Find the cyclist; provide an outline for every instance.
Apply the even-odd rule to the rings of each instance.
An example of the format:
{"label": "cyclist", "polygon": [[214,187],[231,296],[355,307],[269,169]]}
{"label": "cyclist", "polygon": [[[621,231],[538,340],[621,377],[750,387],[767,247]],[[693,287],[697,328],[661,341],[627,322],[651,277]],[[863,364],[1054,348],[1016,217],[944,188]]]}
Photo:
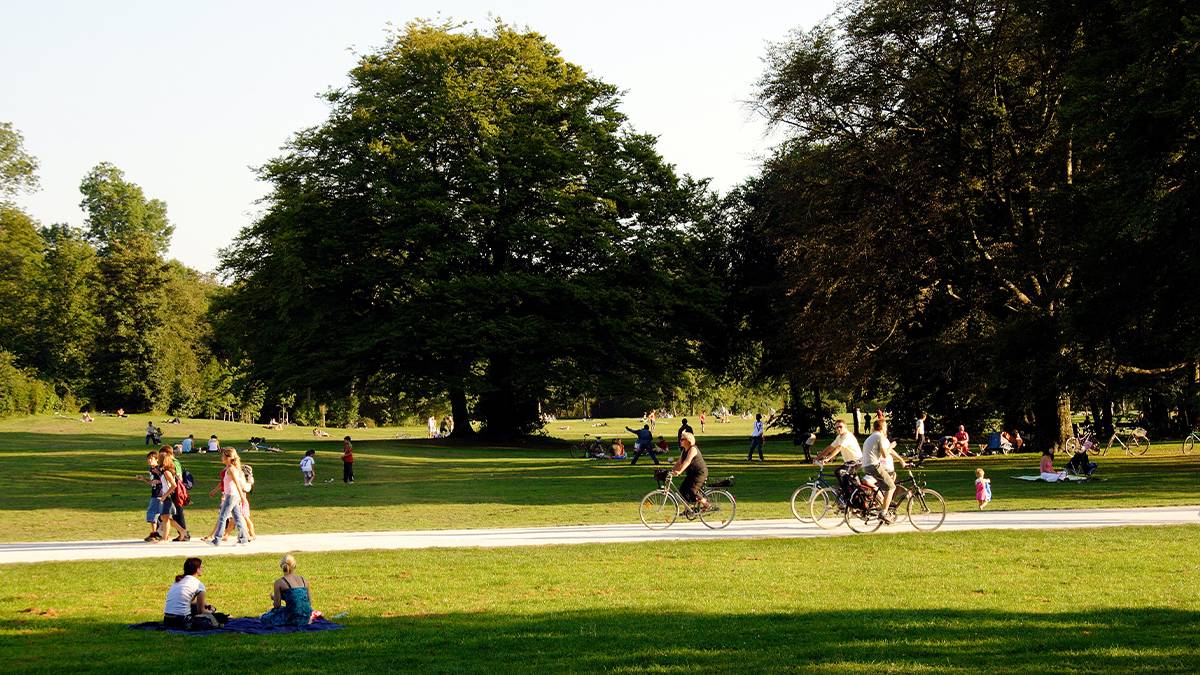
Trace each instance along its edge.
{"label": "cyclist", "polygon": [[836,436],[833,442],[820,453],[813,461],[817,464],[822,464],[829,460],[835,453],[840,451],[843,462],[843,468],[849,469],[852,465],[861,461],[862,457],[862,451],[856,438],[846,427],[845,423],[840,420],[835,423]]}
{"label": "cyclist", "polygon": [[892,519],[888,513],[888,509],[896,492],[895,472],[893,468],[893,460],[899,460],[902,468],[906,466],[904,460],[894,450],[894,444],[886,435],[887,426],[885,420],[878,418],[873,422],[873,432],[863,444],[863,464],[865,473],[875,479],[880,488],[876,494],[883,492],[882,486],[886,486],[886,492],[881,501],[882,511],[885,522],[891,522]]}
{"label": "cyclist", "polygon": [[684,479],[679,489],[681,494],[685,500],[698,506],[700,511],[706,511],[709,507],[709,503],[701,490],[708,476],[708,469],[699,448],[696,444],[694,434],[690,432],[684,432],[680,437],[681,454],[680,458],[668,473],[668,478],[679,475],[683,475]]}

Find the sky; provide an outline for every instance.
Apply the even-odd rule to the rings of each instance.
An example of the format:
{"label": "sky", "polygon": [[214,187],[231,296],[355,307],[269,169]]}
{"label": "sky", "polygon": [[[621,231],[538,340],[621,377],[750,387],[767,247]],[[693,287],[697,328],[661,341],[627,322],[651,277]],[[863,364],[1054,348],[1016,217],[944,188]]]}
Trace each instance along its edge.
{"label": "sky", "polygon": [[748,105],[769,44],[785,39],[791,30],[810,28],[834,11],[835,0],[760,1],[612,0],[602,3],[519,1],[343,1],[65,2],[7,3],[0,12],[4,28],[0,48],[0,121],[9,121],[25,136],[25,149],[39,159],[41,189],[17,202],[42,223],[83,224],[78,184],[90,168],[102,161],[113,162],[150,197],[165,200],[175,232],[168,255],[204,272],[216,270],[219,253],[260,211],[265,188],[253,170],[275,155],[293,133],[324,121],[329,107],[317,94],[343,85],[357,57],[383,44],[387,28],[421,18],[452,19],[486,29],[493,17],[544,34],[568,60],[625,91],[622,108],[634,129],[659,137],[659,152],[682,173],[710,179],[723,191],[752,176],[774,140]]}

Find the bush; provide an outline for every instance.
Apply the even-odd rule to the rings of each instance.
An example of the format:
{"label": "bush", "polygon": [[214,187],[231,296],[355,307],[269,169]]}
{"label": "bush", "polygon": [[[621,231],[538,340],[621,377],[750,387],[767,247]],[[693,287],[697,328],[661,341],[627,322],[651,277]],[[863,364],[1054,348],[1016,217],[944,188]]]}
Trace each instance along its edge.
{"label": "bush", "polygon": [[15,365],[15,357],[7,352],[0,352],[0,417],[37,414],[51,412],[60,406],[61,402],[52,385],[38,380]]}

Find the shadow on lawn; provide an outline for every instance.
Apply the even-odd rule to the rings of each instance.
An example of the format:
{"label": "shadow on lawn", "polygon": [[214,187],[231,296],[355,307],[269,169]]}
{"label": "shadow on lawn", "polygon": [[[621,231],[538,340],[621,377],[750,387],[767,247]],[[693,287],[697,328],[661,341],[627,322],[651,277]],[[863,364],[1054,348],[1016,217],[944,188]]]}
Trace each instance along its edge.
{"label": "shadow on lawn", "polygon": [[[350,617],[346,630],[329,633],[258,636],[228,635],[201,637],[138,633],[120,625],[43,618],[0,622],[10,656],[6,666],[21,669],[67,669],[83,665],[117,671],[161,667],[160,653],[172,654],[173,668],[207,670],[217,662],[230,662],[249,669],[282,668],[305,671],[361,671],[382,666],[390,670],[476,672],[518,671],[673,670],[688,672],[745,672],[816,669],[859,672],[1102,671],[1147,672],[1196,672],[1200,667],[1200,613],[1166,608],[1137,608],[1055,613],[982,610],[910,609],[747,614],[721,614],[717,597],[706,614],[615,610],[559,612],[513,615],[482,612],[410,617]],[[146,649],[149,640],[165,651]]]}

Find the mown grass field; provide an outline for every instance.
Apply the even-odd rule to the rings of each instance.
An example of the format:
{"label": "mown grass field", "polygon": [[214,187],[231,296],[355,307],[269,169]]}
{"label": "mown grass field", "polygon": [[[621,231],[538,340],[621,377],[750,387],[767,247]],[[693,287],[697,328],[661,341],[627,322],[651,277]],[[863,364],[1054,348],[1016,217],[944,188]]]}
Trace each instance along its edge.
{"label": "mown grass field", "polygon": [[[255,467],[256,487],[251,500],[258,533],[587,524],[636,522],[637,499],[654,486],[648,458],[635,466],[620,462],[570,459],[566,440],[547,438],[522,446],[501,447],[427,439],[423,428],[332,431],[329,439],[313,439],[309,427],[272,431],[255,425],[189,420],[180,425],[161,425],[171,442],[193,433],[201,443],[215,431],[224,442],[243,449],[249,436],[261,434],[284,449],[282,453],[247,453],[245,459]],[[143,471],[145,415],[126,419],[102,418],[90,425],[72,419],[48,416],[0,421],[0,541],[142,538],[148,489],[132,477]],[[984,467],[993,480],[996,509],[1170,505],[1200,502],[1200,455],[1180,456],[1178,442],[1157,443],[1148,457],[1099,457],[1101,482],[1061,485],[1015,481],[1012,476],[1036,473],[1038,456],[1027,454],[995,458],[932,461],[925,468],[928,484],[946,495],[952,510],[974,509],[974,468]],[[750,422],[740,420],[726,425],[710,424],[699,440],[714,476],[737,475],[738,519],[790,517],[788,502],[792,490],[815,472],[789,440],[767,438],[767,463],[744,461]],[[188,455],[184,463],[198,480],[188,518],[194,533],[207,534],[216,518],[217,500],[206,495],[221,468],[217,455]],[[606,420],[607,427],[592,427],[600,422],[563,421],[549,425],[547,432],[578,441],[584,433],[619,434],[634,420]],[[341,482],[340,438],[348,432],[355,438],[357,483],[348,487]],[[317,450],[317,487],[303,488],[297,462],[309,447]],[[678,420],[666,420],[657,429],[673,443]]]}
{"label": "mown grass field", "polygon": [[[0,566],[0,670],[10,672],[133,671],[362,672],[372,670],[435,672],[577,672],[581,671],[902,673],[1059,672],[1191,673],[1200,670],[1200,598],[1195,591],[1200,526],[1059,531],[1006,531],[892,535],[812,540],[775,540],[299,554],[300,569],[314,588],[315,605],[328,614],[347,612],[344,631],[301,635],[196,637],[132,631],[125,624],[159,618],[166,589],[181,563],[181,558]],[[213,604],[235,616],[265,612],[277,556],[209,558],[203,574]]]}

